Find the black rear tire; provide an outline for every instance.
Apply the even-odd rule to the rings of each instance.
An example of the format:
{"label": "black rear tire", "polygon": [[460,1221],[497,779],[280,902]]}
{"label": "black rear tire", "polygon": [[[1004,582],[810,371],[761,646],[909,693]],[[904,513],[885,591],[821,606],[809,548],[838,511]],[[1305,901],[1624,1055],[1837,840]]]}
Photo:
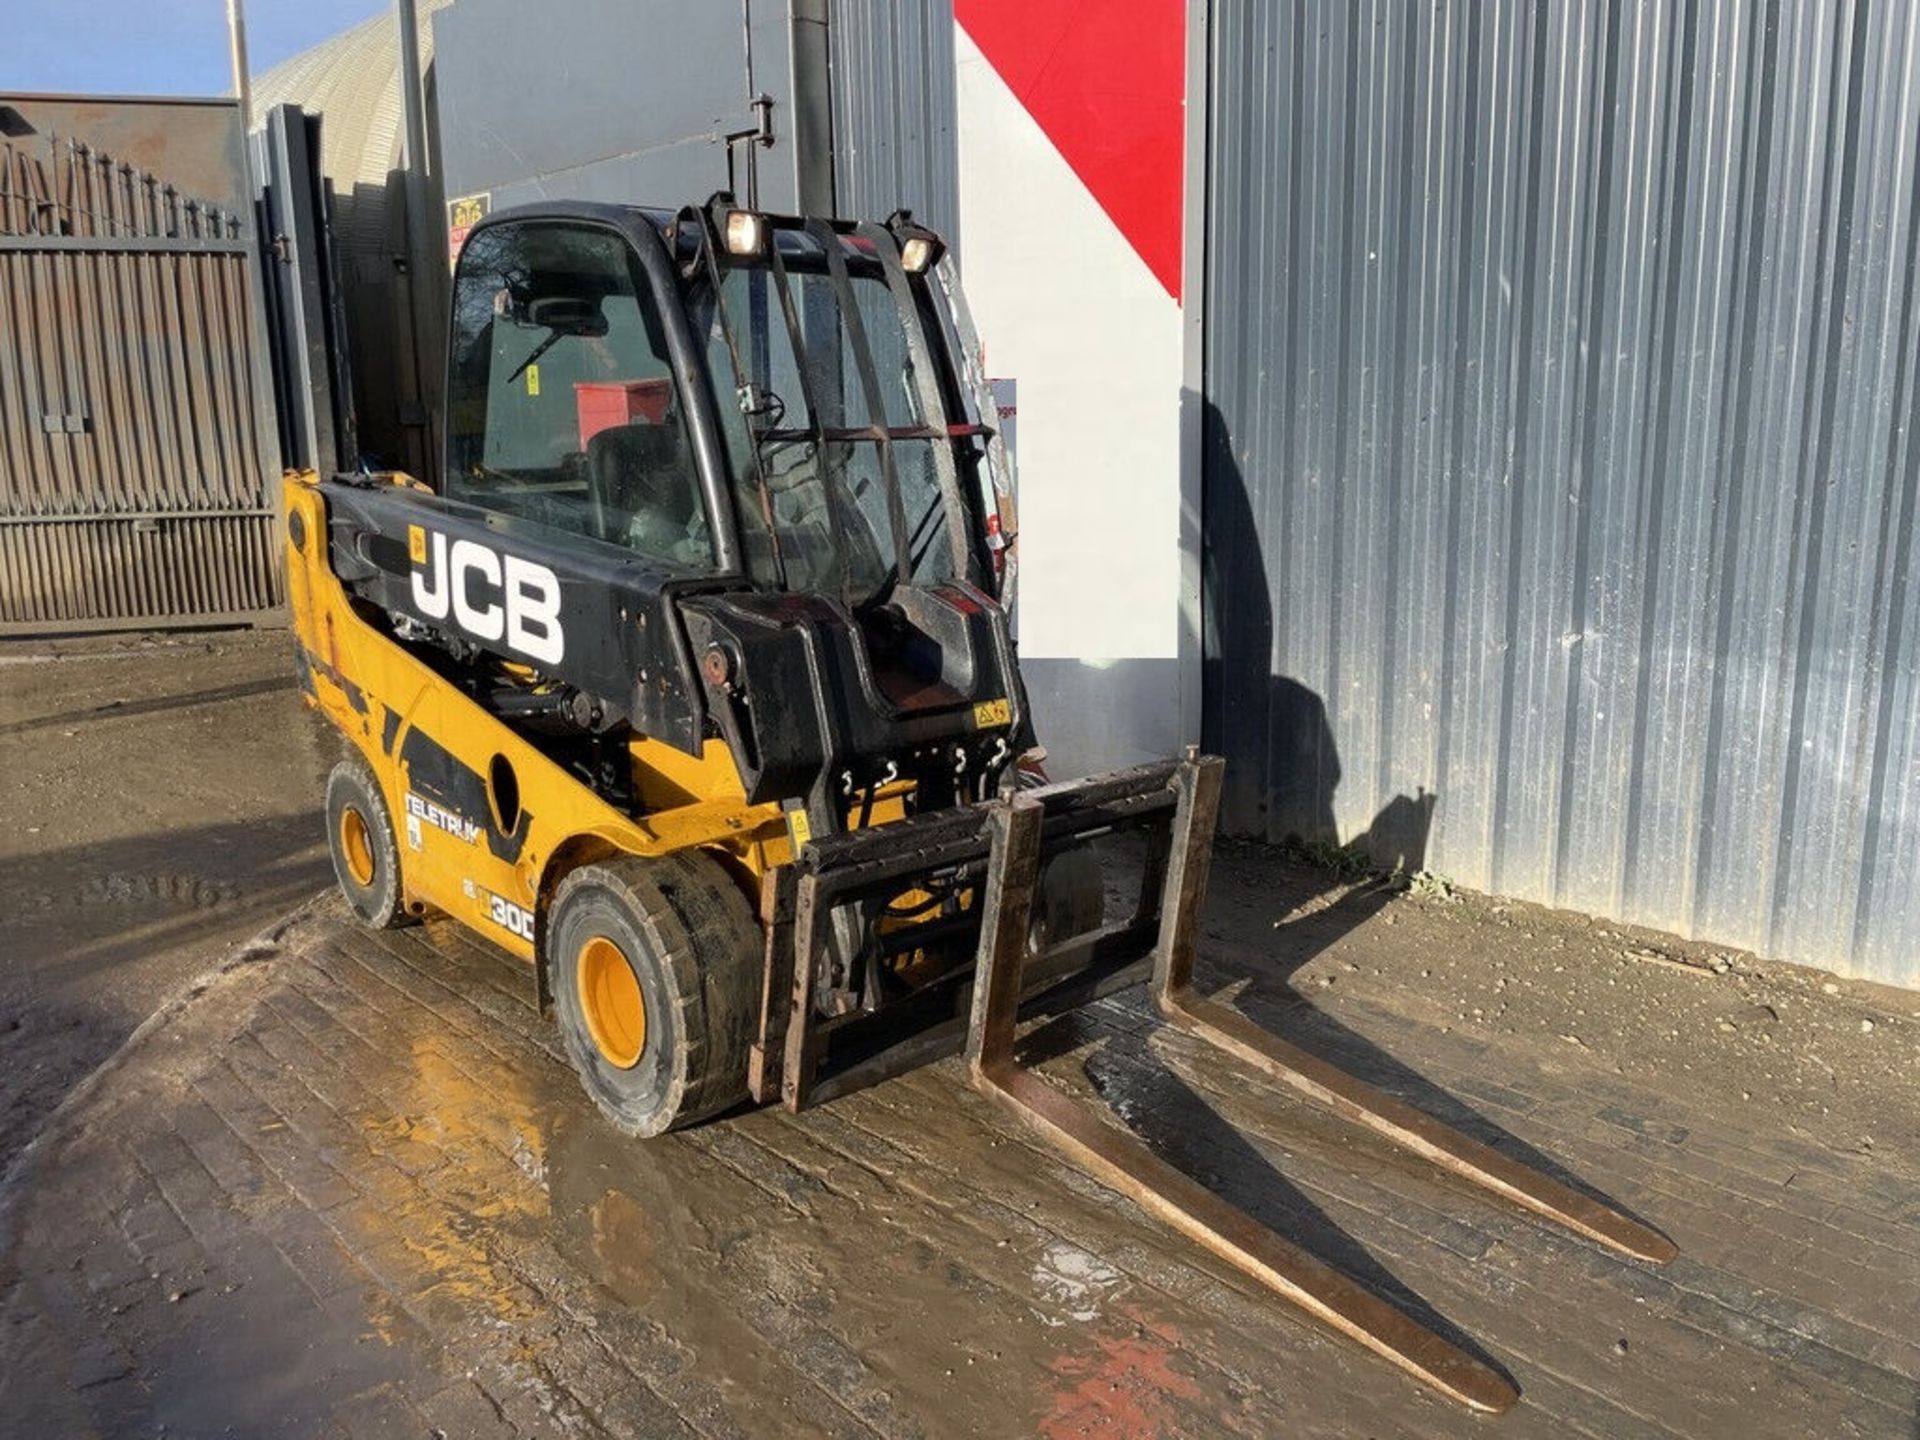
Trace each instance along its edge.
{"label": "black rear tire", "polygon": [[[718,862],[697,850],[654,859],[626,857],[579,867],[564,878],[553,902],[546,938],[548,977],[564,1046],[591,1099],[626,1134],[645,1137],[700,1122],[746,1099],[748,1053],[757,1010],[762,944],[761,930],[742,892]],[[637,1019],[626,1012],[636,984],[641,1009]]]}
{"label": "black rear tire", "polygon": [[340,761],[330,773],[326,792],[329,847],[336,878],[350,909],[363,924],[376,929],[397,928],[413,921],[405,910],[397,840],[389,811],[377,781],[367,764],[358,758]]}

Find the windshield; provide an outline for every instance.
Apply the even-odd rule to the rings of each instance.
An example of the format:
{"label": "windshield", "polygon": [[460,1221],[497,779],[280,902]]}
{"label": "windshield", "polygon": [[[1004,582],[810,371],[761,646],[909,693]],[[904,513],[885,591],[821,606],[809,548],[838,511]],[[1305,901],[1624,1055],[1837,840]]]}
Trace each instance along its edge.
{"label": "windshield", "polygon": [[452,309],[445,493],[451,498],[622,547],[662,565],[700,570],[716,561],[689,439],[654,298],[619,234],[595,225],[536,221],[497,225],[477,232],[460,257]]}
{"label": "windshield", "polygon": [[[894,289],[878,261],[829,232],[781,230],[779,263],[732,264],[721,272],[717,305],[709,282],[692,305],[697,323],[705,323],[710,370],[718,390],[748,572],[755,581],[795,591],[835,594],[854,607],[882,598],[896,583],[929,584],[966,574],[956,547],[966,530],[951,523],[947,485],[961,472],[971,477],[975,456],[972,436],[953,437],[939,408],[947,377],[922,372]],[[845,267],[832,264],[824,241],[833,244]]]}

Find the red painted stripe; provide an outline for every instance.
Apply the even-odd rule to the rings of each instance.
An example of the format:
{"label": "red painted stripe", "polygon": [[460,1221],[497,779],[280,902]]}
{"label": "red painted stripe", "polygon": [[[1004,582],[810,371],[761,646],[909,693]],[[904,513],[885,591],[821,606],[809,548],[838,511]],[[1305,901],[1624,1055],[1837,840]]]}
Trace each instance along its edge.
{"label": "red painted stripe", "polygon": [[955,15],[972,40],[1171,296],[1180,298],[1185,0],[956,0]]}

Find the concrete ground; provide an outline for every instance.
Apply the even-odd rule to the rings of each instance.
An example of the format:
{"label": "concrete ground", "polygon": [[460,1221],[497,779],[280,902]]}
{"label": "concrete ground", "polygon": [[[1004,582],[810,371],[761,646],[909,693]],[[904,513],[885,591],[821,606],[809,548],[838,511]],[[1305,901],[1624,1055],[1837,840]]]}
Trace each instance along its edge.
{"label": "concrete ground", "polygon": [[287,634],[269,631],[0,643],[0,965],[0,1171],[72,1086],[108,1056],[162,1000],[206,969],[213,960],[331,880],[315,802],[338,745],[300,703]]}
{"label": "concrete ground", "polygon": [[60,1113],[11,1179],[0,1237],[12,1278],[0,1323],[0,1411],[22,1435],[925,1436],[1914,1436],[1920,1383],[1920,1086],[1920,998],[1527,907],[1339,886],[1259,850],[1224,849],[1216,866],[1201,979],[1262,1024],[1623,1205],[1673,1236],[1683,1254],[1663,1271],[1624,1261],[1465,1189],[1149,1020],[1138,995],[1125,995],[1027,1034],[1032,1061],[1180,1166],[1512,1375],[1524,1397],[1502,1420],[1470,1418],[1323,1330],[1066,1165],[965,1086],[952,1061],[805,1113],[749,1112],[654,1142],[624,1141],[599,1120],[566,1069],[514,963],[445,923],[377,936],[355,929],[331,897],[306,908],[140,1032]]}

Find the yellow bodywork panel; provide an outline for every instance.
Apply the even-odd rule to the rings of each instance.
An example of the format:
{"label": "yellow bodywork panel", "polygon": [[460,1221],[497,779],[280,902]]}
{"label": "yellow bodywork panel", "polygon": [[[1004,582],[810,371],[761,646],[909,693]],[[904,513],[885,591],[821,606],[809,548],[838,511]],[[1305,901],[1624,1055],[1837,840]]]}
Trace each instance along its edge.
{"label": "yellow bodywork panel", "polygon": [[[647,856],[700,847],[717,851],[753,875],[792,859],[785,823],[778,804],[750,805],[727,747],[711,741],[698,759],[644,737],[630,745],[637,791],[646,813],[632,817],[619,811],[391,639],[359,618],[329,563],[326,506],[312,471],[287,476],[287,587],[308,698],[350,739],[376,775],[395,827],[405,902],[416,914],[429,906],[458,919],[523,958],[533,959],[540,906],[559,879],[555,866],[614,852]],[[886,808],[901,813],[897,796]]]}

